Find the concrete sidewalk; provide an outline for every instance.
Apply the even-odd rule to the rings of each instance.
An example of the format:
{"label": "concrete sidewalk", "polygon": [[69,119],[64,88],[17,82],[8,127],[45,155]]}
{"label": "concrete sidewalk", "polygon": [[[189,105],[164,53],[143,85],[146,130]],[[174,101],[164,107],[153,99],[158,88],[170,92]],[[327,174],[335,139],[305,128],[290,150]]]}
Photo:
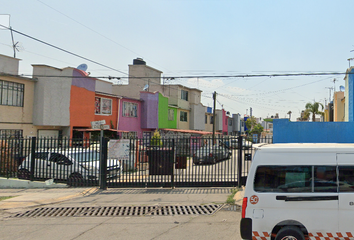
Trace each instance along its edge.
{"label": "concrete sidewalk", "polygon": [[88,195],[98,190],[96,187],[94,188],[56,188],[50,189],[46,188],[42,189],[0,189],[0,197],[12,197],[7,199],[0,201],[0,209],[10,209],[32,207],[60,202],[82,196]]}

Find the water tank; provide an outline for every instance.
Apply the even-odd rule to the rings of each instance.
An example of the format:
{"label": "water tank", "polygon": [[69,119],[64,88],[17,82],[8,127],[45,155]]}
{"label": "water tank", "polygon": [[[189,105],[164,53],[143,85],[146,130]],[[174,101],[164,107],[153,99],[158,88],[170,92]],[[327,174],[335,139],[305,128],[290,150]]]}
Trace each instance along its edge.
{"label": "water tank", "polygon": [[141,58],[137,58],[133,60],[133,65],[146,65],[146,62]]}

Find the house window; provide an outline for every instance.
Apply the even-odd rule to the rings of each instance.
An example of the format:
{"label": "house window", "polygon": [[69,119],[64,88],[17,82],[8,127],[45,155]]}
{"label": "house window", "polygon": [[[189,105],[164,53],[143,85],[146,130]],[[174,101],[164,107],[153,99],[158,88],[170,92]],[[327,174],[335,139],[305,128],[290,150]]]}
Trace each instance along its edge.
{"label": "house window", "polygon": [[188,91],[182,90],[181,91],[181,99],[188,101]]}
{"label": "house window", "polygon": [[125,117],[138,117],[138,113],[137,115],[138,109],[138,104],[130,102],[123,102],[123,111],[122,115]]}
{"label": "house window", "polygon": [[174,121],[174,110],[172,109],[168,109],[168,121]]}
{"label": "house window", "polygon": [[13,82],[5,81],[0,80],[0,105],[14,106],[23,107],[24,89],[24,84],[17,83]]}
{"label": "house window", "polygon": [[112,99],[97,97],[95,97],[95,114],[100,115],[111,115],[112,113]]}
{"label": "house window", "polygon": [[213,124],[214,122],[213,116],[210,116],[210,124]]}
{"label": "house window", "polygon": [[0,129],[0,139],[3,138],[22,138],[23,136],[23,130],[11,129]]}
{"label": "house window", "polygon": [[229,126],[232,126],[232,119],[229,119]]}
{"label": "house window", "polygon": [[187,112],[181,111],[180,114],[180,121],[187,122]]}
{"label": "house window", "polygon": [[205,124],[207,124],[207,121],[208,117],[209,116],[205,115]]}
{"label": "house window", "polygon": [[125,139],[136,139],[137,137],[137,132],[123,132],[122,134],[122,138]]}

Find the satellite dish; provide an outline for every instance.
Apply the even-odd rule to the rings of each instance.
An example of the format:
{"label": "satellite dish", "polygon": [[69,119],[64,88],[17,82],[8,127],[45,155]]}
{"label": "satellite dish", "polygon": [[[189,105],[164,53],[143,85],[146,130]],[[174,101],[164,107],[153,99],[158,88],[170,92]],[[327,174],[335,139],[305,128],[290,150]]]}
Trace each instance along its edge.
{"label": "satellite dish", "polygon": [[343,91],[341,92],[345,91],[345,87],[344,86],[340,86],[340,91]]}
{"label": "satellite dish", "polygon": [[83,71],[86,71],[88,67],[87,64],[81,64],[76,68]]}
{"label": "satellite dish", "polygon": [[143,91],[146,91],[148,89],[149,85],[147,84],[146,84],[143,89]]}

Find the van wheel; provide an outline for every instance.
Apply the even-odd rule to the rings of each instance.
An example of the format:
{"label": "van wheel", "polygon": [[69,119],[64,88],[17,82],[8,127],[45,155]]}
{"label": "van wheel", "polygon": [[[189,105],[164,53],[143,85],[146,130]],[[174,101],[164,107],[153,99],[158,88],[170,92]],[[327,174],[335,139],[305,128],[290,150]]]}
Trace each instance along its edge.
{"label": "van wheel", "polygon": [[305,238],[302,232],[296,227],[283,227],[278,233],[276,236],[275,240],[305,240]]}

